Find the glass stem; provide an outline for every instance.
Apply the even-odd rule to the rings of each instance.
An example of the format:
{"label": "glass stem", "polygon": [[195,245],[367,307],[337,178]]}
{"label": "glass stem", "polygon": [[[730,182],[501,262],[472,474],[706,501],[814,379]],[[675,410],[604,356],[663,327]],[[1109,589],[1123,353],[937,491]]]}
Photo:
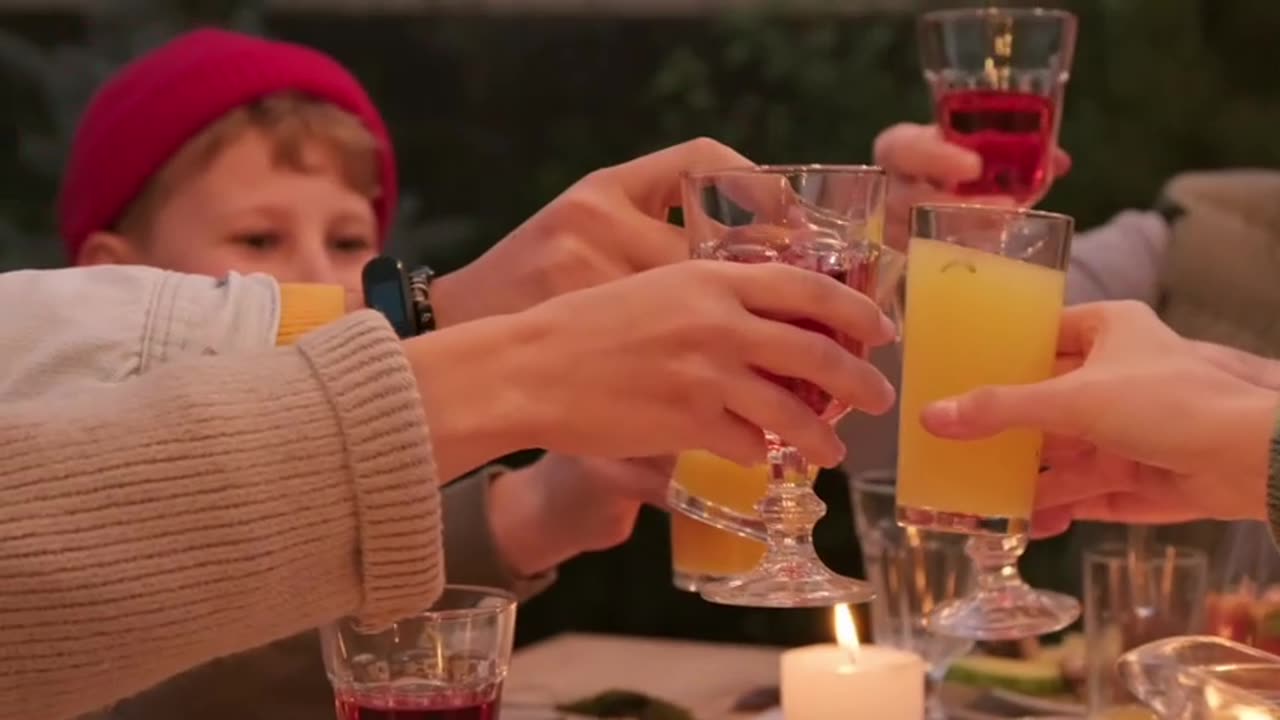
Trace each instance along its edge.
{"label": "glass stem", "polygon": [[939,670],[932,670],[926,674],[925,716],[926,720],[945,720],[947,716],[945,707],[939,694],[941,686],[945,677],[947,665]]}
{"label": "glass stem", "polygon": [[766,528],[769,539],[769,548],[766,555],[766,560],[781,560],[817,557],[812,542],[812,529],[826,513],[826,505],[816,496],[809,481],[808,462],[795,448],[780,445],[771,447],[769,454],[769,481],[766,495],[755,507]]}
{"label": "glass stem", "polygon": [[984,595],[1006,592],[1011,589],[1027,587],[1019,572],[1017,561],[1026,549],[1027,540],[1024,534],[1005,536],[973,536],[966,542],[966,553],[971,559],[974,565],[978,595]]}

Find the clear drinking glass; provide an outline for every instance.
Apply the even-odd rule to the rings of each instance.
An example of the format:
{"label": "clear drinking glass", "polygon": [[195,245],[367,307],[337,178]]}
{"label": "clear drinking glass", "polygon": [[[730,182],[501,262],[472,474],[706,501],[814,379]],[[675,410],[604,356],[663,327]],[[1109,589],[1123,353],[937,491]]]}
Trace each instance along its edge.
{"label": "clear drinking glass", "polygon": [[1125,653],[1117,663],[1117,670],[1131,692],[1160,718],[1175,720],[1229,719],[1236,720],[1267,720],[1280,717],[1280,657],[1237,643],[1215,637],[1189,636],[1155,641]]}
{"label": "clear drinking glass", "polygon": [[948,141],[970,148],[983,158],[982,175],[977,179],[960,185],[955,191],[962,195],[999,195],[1012,197],[1020,206],[1030,207],[1044,197],[1053,179],[1051,160],[1058,141],[1065,88],[1071,71],[1078,23],[1073,14],[1059,10],[986,7],[937,11],[921,15],[918,28],[920,54],[925,76],[931,90],[937,123]]}
{"label": "clear drinking glass", "polygon": [[[684,219],[694,258],[747,263],[781,262],[823,273],[874,297],[882,275],[902,265],[891,260],[896,254],[882,245],[885,173],[876,167],[807,165],[803,166],[766,166],[690,174],[682,179]],[[751,516],[673,486],[669,498],[674,509],[749,537],[762,529],[769,541],[764,556],[754,570],[744,575],[701,584],[701,595],[714,602],[767,607],[809,607],[868,601],[872,594],[868,584],[835,574],[823,565],[813,548],[811,530],[827,509],[813,492],[809,463],[775,434],[765,434],[769,448],[767,490]],[[849,410],[819,388],[792,378],[776,377],[775,381],[792,391],[825,419],[833,422]],[[863,352],[852,340],[837,338],[854,351]],[[808,330],[829,334],[825,327],[802,324]]]}
{"label": "clear drinking glass", "polygon": [[944,440],[926,431],[919,418],[927,404],[984,386],[1029,383],[1049,379],[1053,369],[1073,219],[1052,213],[962,205],[919,205],[911,209],[904,334],[897,500],[899,523],[916,528],[968,534],[967,551],[977,568],[974,593],[937,607],[928,619],[934,632],[980,640],[1002,640],[1043,634],[1063,628],[1079,617],[1079,603],[1068,596],[1031,589],[1021,578],[1015,562],[1024,550],[1040,463],[1041,433],[1015,429],[987,439],[968,442]]}
{"label": "clear drinking glass", "polygon": [[377,632],[363,632],[352,619],[344,619],[321,629],[322,650],[327,673],[335,694],[335,704],[339,720],[384,720],[388,718],[448,718],[456,720],[495,720],[498,716],[502,686],[509,667],[514,637],[516,598],[505,591],[485,587],[456,585],[446,587],[440,599],[430,609]]}
{"label": "clear drinking glass", "polygon": [[1156,640],[1202,631],[1208,572],[1206,553],[1199,550],[1168,545],[1151,547],[1140,556],[1128,545],[1105,545],[1086,552],[1084,563],[1084,626],[1086,642],[1086,690],[1088,709],[1094,713],[1135,703],[1116,674],[1116,660],[1126,651]]}
{"label": "clear drinking glass", "polygon": [[937,691],[952,662],[973,648],[973,641],[933,633],[926,626],[926,617],[936,606],[965,594],[971,581],[971,566],[964,552],[964,537],[949,533],[935,533],[898,525],[895,510],[896,477],[892,470],[861,473],[850,480],[857,533],[867,577],[877,593],[870,605],[872,639],[875,644],[908,650],[922,656],[928,668],[927,715],[931,720],[946,717]]}

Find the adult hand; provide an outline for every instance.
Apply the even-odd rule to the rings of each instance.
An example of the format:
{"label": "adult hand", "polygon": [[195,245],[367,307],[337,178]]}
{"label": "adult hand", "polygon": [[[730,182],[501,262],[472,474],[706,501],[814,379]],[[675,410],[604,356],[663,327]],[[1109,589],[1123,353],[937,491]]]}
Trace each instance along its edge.
{"label": "adult hand", "polygon": [[559,295],[688,258],[690,247],[682,229],[666,222],[669,210],[680,205],[680,176],[685,172],[734,167],[749,167],[753,163],[730,148],[710,139],[700,138],[586,175],[473,263],[439,279],[433,285],[433,300],[440,328],[483,317],[520,311]]}
{"label": "adult hand", "polygon": [[[899,123],[884,130],[875,139],[873,149],[875,163],[885,169],[891,182],[886,201],[886,242],[899,249],[904,248],[907,240],[909,212],[911,205],[934,202],[964,202],[969,199],[954,194],[954,189],[962,183],[978,179],[982,172],[982,159],[976,152],[945,140],[938,126],[910,123]],[[1071,169],[1071,158],[1064,150],[1056,147],[1052,162],[1054,179],[1063,176]],[[981,204],[1013,207],[1018,205],[1011,196],[983,196]]]}
{"label": "adult hand", "polygon": [[674,462],[672,457],[620,460],[571,457],[549,452],[535,464],[503,475],[494,481],[490,497],[491,516],[502,520],[492,524],[497,545],[504,559],[517,574],[526,576],[543,572],[577,554],[614,547],[630,537],[640,508],[645,503],[662,506]]}
{"label": "adult hand", "polygon": [[786,265],[687,261],[551,300],[522,313],[470,323],[407,341],[444,478],[516,449],[534,447],[582,456],[616,458],[656,456],[699,447],[748,466],[763,460],[763,428],[777,433],[816,464],[831,466],[840,461],[845,450],[821,412],[765,376],[806,380],[854,409],[880,414],[892,406],[894,392],[882,375],[854,352],[824,334],[796,326],[825,327],[854,345],[873,346],[891,341],[895,328],[871,299],[824,275]]}
{"label": "adult hand", "polygon": [[985,437],[1014,427],[1030,427],[1048,432],[1042,459],[1049,468],[1039,479],[1034,526],[1037,535],[1060,533],[1073,518],[1140,523],[1179,522],[1197,518],[1240,519],[1265,517],[1268,450],[1277,411],[1277,393],[1223,369],[1196,346],[1168,329],[1146,305],[1129,301],[1077,306],[1064,311],[1059,349],[1060,375],[1048,381],[1029,385],[985,388],[929,406],[921,416],[925,427],[939,436],[961,440]]}

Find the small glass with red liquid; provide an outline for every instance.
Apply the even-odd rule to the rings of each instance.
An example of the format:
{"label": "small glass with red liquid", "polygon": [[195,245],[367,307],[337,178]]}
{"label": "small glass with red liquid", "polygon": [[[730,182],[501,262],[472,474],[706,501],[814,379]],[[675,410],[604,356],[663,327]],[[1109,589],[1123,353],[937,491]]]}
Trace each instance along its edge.
{"label": "small glass with red liquid", "polygon": [[[743,263],[783,263],[826,275],[875,299],[892,317],[903,257],[883,244],[886,177],[882,168],[866,166],[796,165],[737,168],[687,174],[682,181],[684,223],[693,259]],[[719,603],[764,607],[815,607],[868,601],[875,594],[869,584],[831,572],[820,560],[812,545],[812,528],[827,510],[813,491],[807,460],[781,437],[765,430],[769,474],[766,493],[751,518],[703,498],[670,494],[672,509],[725,530],[749,537],[768,537],[766,553],[756,568],[746,575],[706,582],[698,588],[705,599]],[[768,376],[802,400],[822,419],[834,423],[850,409],[821,388],[797,378]],[[856,355],[865,356],[866,349],[853,339],[836,335],[831,329],[803,319],[779,318],[811,332],[832,337]]]}
{"label": "small glass with red liquid", "polygon": [[918,24],[920,54],[925,76],[931,90],[937,124],[946,140],[973,150],[982,157],[981,177],[955,187],[956,194],[964,196],[1005,196],[1022,207],[1031,207],[1044,197],[1053,179],[1052,160],[1058,141],[1065,88],[1071,71],[1077,32],[1077,17],[1066,11],[1035,8],[1006,8],[990,7],[936,11],[922,15]]}
{"label": "small glass with red liquid", "polygon": [[515,628],[516,598],[506,591],[478,586],[449,585],[431,609],[394,623],[390,627],[374,632],[360,629],[352,618],[343,619],[321,629],[322,650],[326,669],[334,692],[338,720],[497,720],[500,715],[501,689],[509,667]]}

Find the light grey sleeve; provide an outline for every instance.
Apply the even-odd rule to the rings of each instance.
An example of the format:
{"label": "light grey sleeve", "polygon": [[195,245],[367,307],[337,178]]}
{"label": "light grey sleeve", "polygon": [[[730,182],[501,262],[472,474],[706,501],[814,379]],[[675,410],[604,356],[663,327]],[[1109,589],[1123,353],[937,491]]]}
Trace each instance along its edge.
{"label": "light grey sleeve", "polygon": [[262,275],[242,276],[233,274],[221,280],[137,266],[100,266],[56,270],[20,271],[0,274],[0,308],[4,308],[0,331],[0,400],[28,399],[82,382],[118,382],[145,371],[154,365],[185,357],[272,348],[279,322],[279,288],[273,279]]}
{"label": "light grey sleeve", "polygon": [[1170,237],[1170,229],[1164,218],[1157,212],[1128,210],[1117,215],[1104,225],[1078,234],[1073,241],[1066,283],[1066,302],[1070,304],[1107,300],[1134,299],[1153,305],[1159,297],[1159,276]]}
{"label": "light grey sleeve", "polygon": [[488,504],[489,486],[498,475],[507,472],[507,468],[495,465],[486,468],[446,485],[442,490],[445,538],[445,563],[448,582],[454,584],[468,584],[500,587],[512,591],[523,601],[540,593],[552,584],[557,577],[554,569],[529,577],[520,577],[513,574],[502,557],[493,537],[492,526],[493,520]]}

